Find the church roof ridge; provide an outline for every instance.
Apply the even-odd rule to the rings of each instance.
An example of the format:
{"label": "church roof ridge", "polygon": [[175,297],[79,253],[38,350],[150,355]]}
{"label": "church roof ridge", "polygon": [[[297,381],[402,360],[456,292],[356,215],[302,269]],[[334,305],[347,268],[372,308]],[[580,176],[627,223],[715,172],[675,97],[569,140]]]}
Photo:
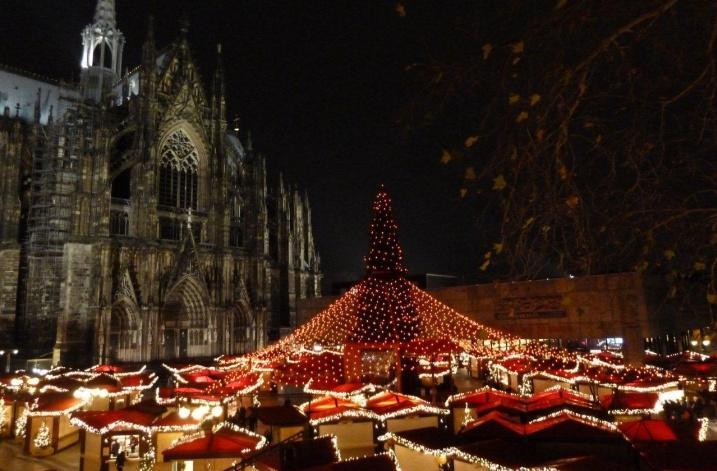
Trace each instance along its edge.
{"label": "church roof ridge", "polygon": [[16,74],[30,78],[36,80],[45,82],[54,85],[61,85],[69,86],[73,85],[61,79],[54,78],[30,71],[14,66],[9,65],[5,63],[0,62],[0,70],[3,70],[7,72]]}

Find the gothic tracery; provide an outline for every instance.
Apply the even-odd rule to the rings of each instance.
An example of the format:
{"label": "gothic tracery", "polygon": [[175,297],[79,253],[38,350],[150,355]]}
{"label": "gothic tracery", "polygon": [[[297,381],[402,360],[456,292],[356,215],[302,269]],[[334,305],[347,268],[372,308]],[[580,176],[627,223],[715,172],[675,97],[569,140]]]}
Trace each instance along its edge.
{"label": "gothic tracery", "polygon": [[160,170],[160,186],[159,190],[160,204],[167,206],[179,208],[197,208],[198,179],[199,157],[196,148],[187,135],[183,130],[179,129],[169,135],[161,149]]}

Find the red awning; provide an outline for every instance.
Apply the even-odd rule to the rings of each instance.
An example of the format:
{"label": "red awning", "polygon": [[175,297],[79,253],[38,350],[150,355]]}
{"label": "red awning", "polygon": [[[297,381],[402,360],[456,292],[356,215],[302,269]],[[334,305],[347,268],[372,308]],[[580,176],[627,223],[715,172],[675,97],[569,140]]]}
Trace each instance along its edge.
{"label": "red awning", "polygon": [[424,405],[428,406],[429,404],[425,401],[417,397],[392,392],[388,391],[384,391],[368,399],[365,408],[379,415],[384,415],[398,412],[404,410],[410,409],[417,406]]}
{"label": "red awning", "polygon": [[109,411],[88,411],[76,412],[72,416],[86,425],[88,429],[93,429],[98,431],[113,430],[132,430],[139,429],[150,426],[157,417],[157,414],[138,410],[131,408]]}
{"label": "red awning", "polygon": [[499,412],[493,411],[467,424],[461,431],[461,436],[469,438],[472,440],[497,439],[495,438],[510,439],[520,437],[525,435],[525,426],[519,423],[510,420],[505,416]]}
{"label": "red awning", "polygon": [[499,412],[493,411],[467,424],[461,433],[465,437],[477,440],[499,438],[508,439],[528,435],[531,439],[540,440],[585,441],[615,439],[622,437],[616,431],[598,422],[591,422],[587,419],[584,420],[567,413],[562,414],[537,420],[527,424],[522,424],[511,420]]}
{"label": "red awning", "polygon": [[352,392],[357,391],[364,387],[364,383],[345,383],[337,386],[331,389],[332,392],[341,393],[348,393]]}
{"label": "red awning", "polygon": [[119,378],[121,384],[123,388],[143,386],[151,383],[153,379],[151,373],[138,373],[136,374],[126,375]]}
{"label": "red awning", "polygon": [[36,403],[31,405],[31,409],[30,410],[32,414],[42,415],[43,412],[47,413],[71,411],[83,406],[85,403],[83,400],[75,398],[69,393],[45,393],[38,398]]}
{"label": "red awning", "polygon": [[633,392],[618,392],[618,393],[606,396],[601,399],[601,401],[604,407],[609,410],[619,410],[630,409],[634,410],[639,409],[654,409],[655,406],[659,397],[657,393]]}
{"label": "red awning", "polygon": [[628,439],[635,441],[670,441],[677,440],[677,436],[668,424],[661,420],[644,419],[641,420],[625,422],[618,425],[619,428]]}
{"label": "red awning", "polygon": [[264,441],[261,437],[238,431],[227,428],[221,428],[215,432],[207,431],[202,437],[182,443],[163,451],[164,461],[179,460],[207,459],[224,458],[239,458],[244,457],[254,452]]}
{"label": "red awning", "polygon": [[197,428],[201,422],[191,417],[191,415],[186,418],[180,418],[178,411],[173,411],[165,416],[157,418],[152,424],[152,427],[177,429],[188,428]]}
{"label": "red awning", "polygon": [[359,405],[352,401],[345,399],[327,396],[322,398],[306,403],[302,410],[310,419],[315,420],[321,418],[328,417],[340,414],[350,410],[357,410],[361,408]]}
{"label": "red awning", "polygon": [[592,409],[597,408],[596,404],[588,398],[575,392],[560,388],[558,389],[535,394],[524,399],[526,403],[526,410],[530,411],[534,411],[562,406],[573,406]]}
{"label": "red awning", "polygon": [[509,407],[512,405],[518,406],[521,402],[519,397],[497,390],[486,388],[470,393],[462,395],[458,398],[451,400],[450,405],[452,407],[465,407],[466,403],[470,407],[479,405],[483,405],[493,403],[499,404],[501,403]]}
{"label": "red awning", "polygon": [[240,390],[244,389],[250,386],[256,385],[260,378],[260,375],[257,373],[244,373],[240,375],[230,375],[225,378],[225,387],[229,389]]}
{"label": "red awning", "polygon": [[623,439],[621,434],[606,425],[603,425],[599,422],[591,422],[588,420],[582,420],[569,414],[562,414],[557,416],[535,421],[526,425],[526,434],[532,438],[538,440],[552,440],[573,442],[610,441]]}

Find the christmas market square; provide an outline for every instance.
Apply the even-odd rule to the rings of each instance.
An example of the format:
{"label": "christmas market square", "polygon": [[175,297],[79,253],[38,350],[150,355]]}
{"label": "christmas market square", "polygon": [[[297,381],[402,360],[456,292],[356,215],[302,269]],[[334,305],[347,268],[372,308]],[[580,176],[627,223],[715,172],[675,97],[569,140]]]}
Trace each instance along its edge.
{"label": "christmas market square", "polygon": [[0,58],[0,471],[230,471],[717,470],[717,352],[713,344],[717,290],[717,120],[715,110],[717,7],[663,0],[641,4],[564,1],[449,6],[439,2],[368,2],[361,6],[275,3],[112,0],[66,2],[5,0],[0,16],[11,18]]}

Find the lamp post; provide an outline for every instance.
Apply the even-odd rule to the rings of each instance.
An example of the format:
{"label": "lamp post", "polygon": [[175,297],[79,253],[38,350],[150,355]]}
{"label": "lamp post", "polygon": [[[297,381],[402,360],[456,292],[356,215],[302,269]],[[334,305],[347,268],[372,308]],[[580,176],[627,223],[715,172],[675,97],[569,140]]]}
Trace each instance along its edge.
{"label": "lamp post", "polygon": [[11,363],[11,359],[13,355],[17,355],[20,351],[17,349],[14,349],[10,350],[0,350],[0,356],[6,355],[6,358],[4,372],[7,373],[11,372],[10,371]]}

